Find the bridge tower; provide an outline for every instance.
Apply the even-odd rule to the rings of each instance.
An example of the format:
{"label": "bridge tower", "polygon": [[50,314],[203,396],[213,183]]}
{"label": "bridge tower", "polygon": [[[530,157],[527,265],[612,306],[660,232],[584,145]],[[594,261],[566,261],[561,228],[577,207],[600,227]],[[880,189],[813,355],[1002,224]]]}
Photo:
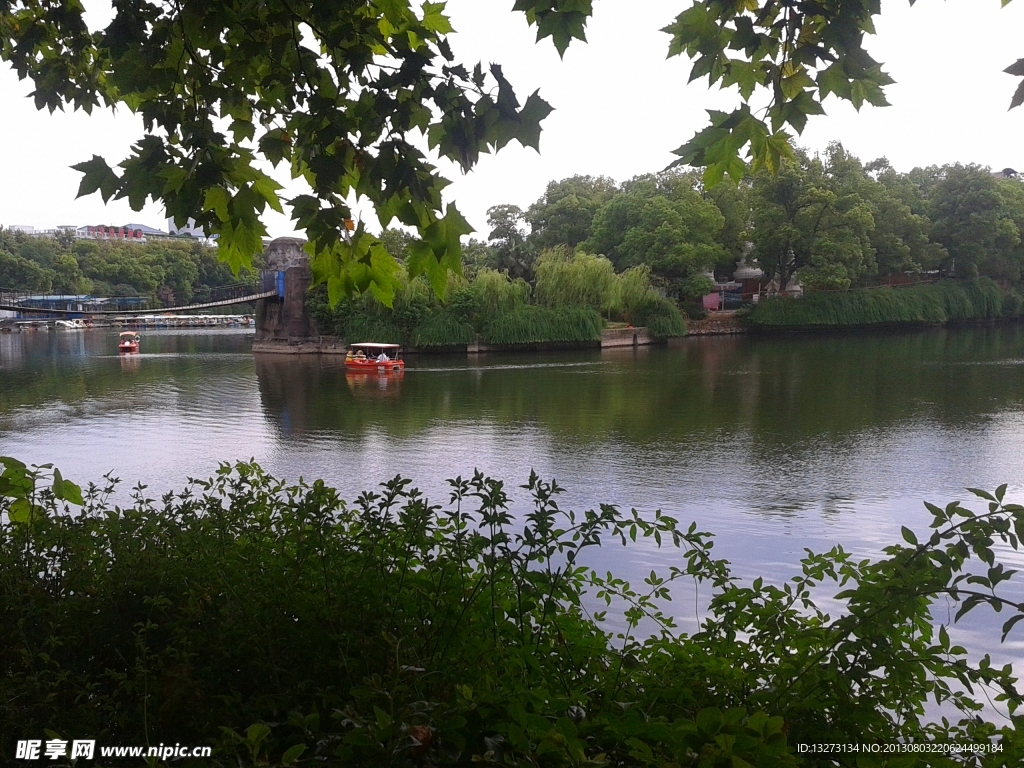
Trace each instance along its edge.
{"label": "bridge tower", "polygon": [[256,312],[256,332],[254,342],[254,351],[295,351],[289,348],[309,341],[319,334],[315,323],[306,310],[305,299],[312,280],[308,256],[303,250],[304,240],[288,237],[273,239],[266,248],[264,270],[277,272],[280,296],[258,300]]}

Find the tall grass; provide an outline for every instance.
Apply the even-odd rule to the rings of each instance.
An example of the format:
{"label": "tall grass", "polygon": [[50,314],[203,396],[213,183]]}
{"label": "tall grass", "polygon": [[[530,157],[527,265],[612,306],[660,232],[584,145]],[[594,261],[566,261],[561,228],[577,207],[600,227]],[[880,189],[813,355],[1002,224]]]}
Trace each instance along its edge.
{"label": "tall grass", "polygon": [[597,312],[590,308],[572,307],[552,308],[526,305],[511,311],[502,312],[484,320],[481,336],[484,342],[491,344],[524,344],[548,342],[575,342],[600,341],[603,322]]}
{"label": "tall grass", "polygon": [[412,335],[411,342],[415,347],[424,348],[441,348],[467,345],[473,341],[475,336],[473,325],[465,319],[462,315],[447,308],[439,308],[431,311],[416,328]]}
{"label": "tall grass", "polygon": [[372,315],[354,314],[348,318],[344,324],[342,336],[349,343],[367,342],[401,344],[404,340],[401,330],[393,323],[384,318]]}
{"label": "tall grass", "polygon": [[748,322],[754,326],[771,327],[857,326],[904,323],[932,323],[997,318],[1003,316],[1003,299],[999,286],[988,278],[969,282],[946,281],[900,289],[886,287],[837,292],[815,292],[800,298],[773,298],[759,304],[748,314]]}

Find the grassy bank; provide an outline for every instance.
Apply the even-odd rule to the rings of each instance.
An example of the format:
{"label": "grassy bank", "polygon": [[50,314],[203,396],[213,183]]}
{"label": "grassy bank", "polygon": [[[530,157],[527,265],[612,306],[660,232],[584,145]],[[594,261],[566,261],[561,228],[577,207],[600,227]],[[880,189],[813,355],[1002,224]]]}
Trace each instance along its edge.
{"label": "grassy bank", "polygon": [[947,322],[996,319],[1016,309],[1016,301],[1009,301],[995,282],[984,278],[974,281],[945,281],[902,288],[881,287],[838,292],[812,292],[800,298],[773,298],[755,305],[747,316],[747,322],[755,328],[841,327],[892,324],[939,324]]}
{"label": "grassy bank", "polygon": [[[397,478],[347,504],[321,482],[286,485],[249,463],[223,467],[216,477],[155,501],[140,486],[133,504],[116,508],[106,500],[110,485],[85,492],[54,473],[0,457],[0,733],[0,761],[11,763],[15,738],[95,738],[100,745],[176,743],[213,746],[214,758],[182,765],[251,766],[713,766],[773,768],[878,765],[852,753],[803,754],[798,744],[930,741],[960,749],[914,753],[899,766],[1019,766],[1024,754],[1024,718],[986,722],[981,684],[1012,712],[1024,702],[1010,670],[970,661],[929,618],[959,606],[958,619],[976,603],[1001,606],[1007,619],[1024,615],[993,546],[1024,530],[1024,508],[1001,505],[1002,488],[982,515],[934,506],[932,532],[922,545],[911,530],[876,563],[854,561],[841,549],[805,557],[802,575],[781,586],[739,583],[713,551],[713,537],[658,513],[648,518],[605,505],[580,515],[558,508],[559,488],[534,476],[515,494],[532,498],[531,511],[512,518],[504,483],[481,476],[450,481],[447,507],[432,504],[407,481]],[[677,566],[635,585],[580,564],[588,548],[628,546],[638,537],[646,547],[678,548]],[[674,582],[711,600],[694,634],[680,632],[672,617],[691,610],[670,602]],[[931,722],[925,718],[925,701],[943,701],[962,714],[959,722]],[[814,605],[812,594],[840,590],[845,610],[829,616]],[[977,762],[967,744],[1000,746]]]}

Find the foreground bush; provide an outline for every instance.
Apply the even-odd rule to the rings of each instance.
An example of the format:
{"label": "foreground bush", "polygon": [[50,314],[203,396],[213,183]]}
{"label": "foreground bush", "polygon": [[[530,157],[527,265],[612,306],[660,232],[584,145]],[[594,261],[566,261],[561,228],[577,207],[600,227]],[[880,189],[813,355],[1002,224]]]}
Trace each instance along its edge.
{"label": "foreground bush", "polygon": [[[986,695],[1013,714],[1023,701],[1011,669],[969,660],[928,613],[938,600],[937,621],[947,622],[947,606],[958,606],[957,620],[981,603],[1007,612],[1004,636],[1024,614],[1019,585],[997,559],[998,546],[1017,546],[1024,535],[1024,508],[1003,503],[1000,488],[980,515],[959,506],[933,507],[933,531],[920,542],[911,531],[878,562],[856,561],[841,549],[806,556],[801,575],[781,586],[739,583],[713,554],[712,537],[658,513],[650,521],[608,505],[578,515],[558,508],[558,486],[530,477],[531,512],[513,521],[503,483],[480,476],[452,480],[448,506],[437,506],[398,477],[348,505],[321,482],[286,485],[249,463],[222,467],[216,477],[154,502],[137,486],[132,507],[118,508],[106,501],[113,484],[88,490],[10,459],[0,459],[0,734],[0,760],[10,765],[15,738],[45,738],[44,731],[111,744],[213,744],[215,756],[202,765],[414,766],[418,765],[783,767],[788,766],[1020,766],[1024,756],[1024,718],[986,722]],[[636,587],[580,564],[588,547],[625,545],[639,537],[680,550],[678,565]],[[695,635],[681,634],[666,607],[672,581],[712,590],[710,608]],[[813,754],[797,748],[809,744],[892,745],[900,740],[937,751]],[[812,591],[839,587],[846,612],[830,617],[814,606]],[[923,707],[931,700],[958,710],[958,722],[927,722]],[[607,628],[602,603],[618,616],[618,632]]]}
{"label": "foreground bush", "polygon": [[984,278],[974,281],[946,281],[903,288],[884,287],[832,292],[812,292],[800,298],[771,298],[754,306],[746,318],[751,325],[763,327],[789,327],[860,326],[883,324],[930,324],[999,318],[1004,315],[1003,296],[996,282]]}

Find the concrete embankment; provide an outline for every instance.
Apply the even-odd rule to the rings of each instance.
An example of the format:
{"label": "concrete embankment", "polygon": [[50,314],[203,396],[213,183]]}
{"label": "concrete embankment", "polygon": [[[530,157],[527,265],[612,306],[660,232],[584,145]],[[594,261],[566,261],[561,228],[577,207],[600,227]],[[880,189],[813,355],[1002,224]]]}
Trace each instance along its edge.
{"label": "concrete embankment", "polygon": [[730,335],[747,333],[751,330],[743,323],[735,311],[722,311],[712,313],[702,320],[688,322],[687,336]]}

